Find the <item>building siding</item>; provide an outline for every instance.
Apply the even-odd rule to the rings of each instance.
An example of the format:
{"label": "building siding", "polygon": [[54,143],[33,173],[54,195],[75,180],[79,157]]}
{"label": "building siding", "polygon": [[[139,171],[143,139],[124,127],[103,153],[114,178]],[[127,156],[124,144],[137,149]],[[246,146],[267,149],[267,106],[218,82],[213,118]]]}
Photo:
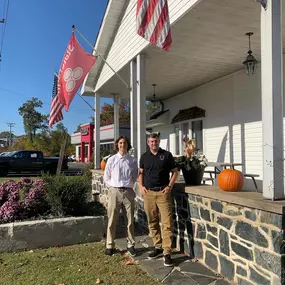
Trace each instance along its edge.
{"label": "building siding", "polygon": [[[243,71],[240,71],[179,95],[164,102],[166,109],[170,109],[169,120],[165,125],[154,128],[154,131],[158,131],[162,133],[163,145],[170,150],[174,149],[171,143],[171,138],[174,134],[174,127],[171,123],[171,119],[182,109],[197,106],[206,110],[206,116],[203,120],[203,138],[204,152],[209,161],[218,162],[228,162],[243,163],[243,167],[236,167],[245,173],[256,174],[260,175],[258,185],[261,189],[262,169],[262,134],[261,101],[260,74],[260,69],[255,75],[250,77],[245,75]],[[248,189],[254,189],[252,181],[247,180],[245,186]]]}
{"label": "building siding", "polygon": [[[136,34],[136,8],[137,0],[130,0],[127,8],[121,22],[111,48],[109,52],[106,61],[111,65],[114,70],[119,71],[127,64],[138,54],[145,48],[150,44],[145,40]],[[197,4],[201,0],[168,0],[170,20],[171,26],[188,11],[192,7]],[[99,90],[114,74],[112,70],[105,64],[101,72],[96,85],[95,91]]]}

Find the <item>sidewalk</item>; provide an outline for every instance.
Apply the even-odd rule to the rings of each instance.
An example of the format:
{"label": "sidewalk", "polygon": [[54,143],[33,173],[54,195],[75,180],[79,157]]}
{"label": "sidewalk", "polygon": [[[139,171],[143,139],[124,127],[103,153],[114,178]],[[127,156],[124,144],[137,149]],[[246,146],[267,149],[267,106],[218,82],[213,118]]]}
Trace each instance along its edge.
{"label": "sidewalk", "polygon": [[[152,242],[150,237],[146,235],[142,235],[140,236],[136,236],[136,245],[137,255],[134,259],[139,261],[141,268],[156,279],[160,281],[165,284],[172,285],[229,285],[231,284],[224,280],[219,276],[198,262],[193,262],[186,256],[179,253],[173,253],[172,258],[174,263],[174,267],[164,267],[162,257],[154,260],[150,260],[147,258],[148,252],[152,250]],[[126,238],[121,238],[116,240],[116,246],[121,250],[126,250]]]}

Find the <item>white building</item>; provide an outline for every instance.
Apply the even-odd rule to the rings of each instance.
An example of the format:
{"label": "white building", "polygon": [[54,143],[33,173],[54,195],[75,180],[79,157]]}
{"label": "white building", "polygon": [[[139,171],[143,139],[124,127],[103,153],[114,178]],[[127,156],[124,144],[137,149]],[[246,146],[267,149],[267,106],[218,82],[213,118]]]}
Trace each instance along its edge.
{"label": "white building", "polygon": [[[282,6],[285,0],[168,0],[173,43],[168,53],[152,45],[136,34],[136,0],[110,0],[96,41],[95,47],[125,82],[126,84],[99,58],[86,79],[82,91],[83,95],[95,96],[95,124],[99,127],[100,98],[114,96],[116,109],[118,97],[131,98],[131,140],[138,158],[145,150],[145,131],[148,126],[161,133],[161,146],[176,154],[182,154],[184,137],[194,137],[210,162],[240,163],[242,172],[258,175],[258,187],[262,193],[256,193],[251,179],[245,182],[244,191],[236,193],[222,191],[217,187],[201,185],[188,187],[178,182],[174,189],[174,236],[181,251],[188,247],[191,256],[196,256],[200,261],[229,280],[233,284],[285,284],[284,269],[284,223],[285,203],[284,183],[283,52],[284,35],[282,29],[284,10]],[[156,96],[164,105],[164,113],[147,121],[144,102],[153,98],[153,84],[157,84]],[[253,54],[260,63],[256,73],[250,77],[244,73],[243,64],[249,48],[247,32],[253,32],[251,47]],[[102,182],[103,171],[93,170],[93,183],[95,192],[100,194],[101,201],[107,201],[108,190]],[[138,187],[134,187],[137,195],[136,204],[137,219],[140,225],[147,224],[143,217],[143,201]],[[95,147],[96,168],[99,168],[99,143]],[[115,114],[115,132],[118,132],[118,110]],[[100,141],[100,134],[96,133],[95,144]],[[265,10],[260,2],[268,4]]]}
{"label": "white building", "polygon": [[[138,157],[145,151],[144,133],[147,126],[152,126],[154,131],[161,132],[162,146],[176,154],[181,154],[183,135],[195,136],[209,161],[218,162],[234,162],[244,164],[240,169],[245,173],[259,174],[259,186],[262,190],[264,197],[273,199],[284,198],[284,187],[283,154],[284,145],[283,130],[283,52],[282,16],[284,12],[281,0],[268,0],[267,10],[263,9],[260,4],[252,0],[233,1],[229,0],[168,0],[173,42],[170,51],[166,52],[154,46],[136,34],[136,0],[124,1],[110,0],[96,41],[95,48],[131,87],[131,92],[126,86],[99,57],[94,67],[86,78],[81,94],[96,97],[95,109],[100,109],[100,97],[114,96],[116,104],[118,97],[131,99],[131,140]],[[152,84],[157,84],[156,95],[168,111],[156,120],[146,123],[145,112],[145,101],[151,99],[153,93]],[[246,32],[253,32],[251,39],[251,48],[256,59],[261,62],[255,74],[251,76],[245,74],[242,64],[249,48]],[[192,109],[185,111],[186,117],[174,123],[173,118],[183,109],[188,109],[196,106],[205,111],[205,116],[194,118],[189,115]],[[115,112],[115,135],[118,131],[118,112]],[[99,167],[99,147],[96,148],[96,166]],[[253,183],[246,183],[245,188],[254,188]],[[97,122],[99,125],[99,112],[95,112]],[[95,142],[100,141],[98,132]]]}

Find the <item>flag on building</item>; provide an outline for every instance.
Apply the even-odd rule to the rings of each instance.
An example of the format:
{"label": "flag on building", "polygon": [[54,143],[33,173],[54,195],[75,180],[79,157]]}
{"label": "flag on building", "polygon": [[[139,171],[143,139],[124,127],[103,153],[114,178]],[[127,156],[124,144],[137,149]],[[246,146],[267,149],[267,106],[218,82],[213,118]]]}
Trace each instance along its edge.
{"label": "flag on building", "polygon": [[51,128],[53,124],[54,124],[62,120],[63,120],[63,116],[62,112],[63,106],[59,101],[58,94],[58,77],[56,73],[54,73],[54,81],[52,93],[52,98],[50,111],[49,124],[49,128]]}
{"label": "flag on building", "polygon": [[71,102],[76,94],[85,77],[95,63],[96,59],[93,55],[89,54],[81,47],[74,34],[73,31],[71,38],[64,55],[61,65],[58,77],[58,94],[59,100],[67,111]]}
{"label": "flag on building", "polygon": [[170,25],[168,7],[167,0],[138,0],[137,5],[136,19],[137,21],[137,32],[140,36],[144,38],[152,44],[157,46],[167,51],[169,50],[172,42],[171,32]]}

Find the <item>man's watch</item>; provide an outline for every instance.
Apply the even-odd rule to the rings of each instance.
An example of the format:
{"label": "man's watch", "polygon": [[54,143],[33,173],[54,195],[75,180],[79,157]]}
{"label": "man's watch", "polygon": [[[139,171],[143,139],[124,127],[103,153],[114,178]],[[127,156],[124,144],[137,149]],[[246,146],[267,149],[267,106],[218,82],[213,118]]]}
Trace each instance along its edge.
{"label": "man's watch", "polygon": [[166,186],[169,187],[171,190],[172,188],[172,186],[170,185]]}

